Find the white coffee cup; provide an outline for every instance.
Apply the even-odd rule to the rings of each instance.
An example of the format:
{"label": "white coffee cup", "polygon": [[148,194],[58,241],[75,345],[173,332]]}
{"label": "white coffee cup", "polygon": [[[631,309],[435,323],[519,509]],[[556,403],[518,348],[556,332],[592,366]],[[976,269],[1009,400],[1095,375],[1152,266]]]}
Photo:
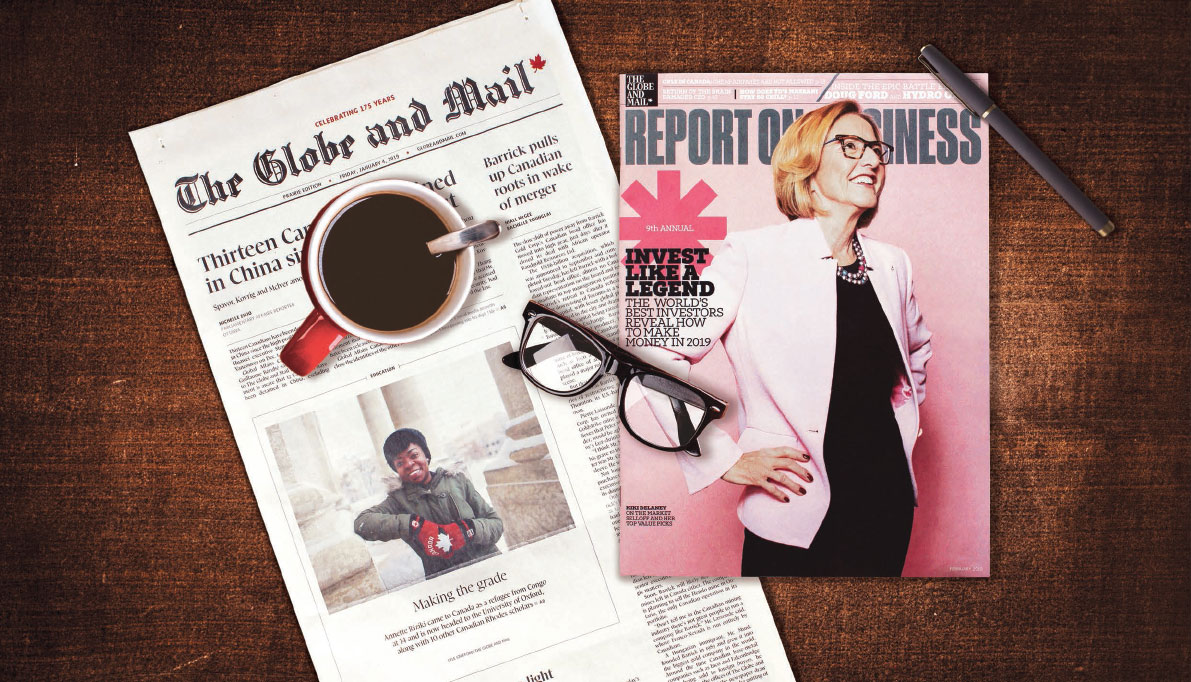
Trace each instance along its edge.
{"label": "white coffee cup", "polygon": [[[412,342],[426,337],[444,326],[460,311],[472,287],[475,261],[472,245],[498,236],[501,231],[498,222],[488,221],[467,227],[450,203],[423,185],[396,179],[379,179],[356,185],[336,197],[320,210],[306,235],[302,267],[303,278],[314,308],[281,352],[282,363],[301,376],[309,374],[344,337],[351,335],[379,343],[396,344]],[[380,195],[396,195],[416,200],[431,211],[445,226],[447,233],[424,244],[431,254],[455,253],[454,275],[446,298],[433,314],[413,326],[397,330],[369,328],[346,315],[334,301],[328,288],[323,269],[323,250],[338,218],[348,209],[365,200]],[[377,291],[376,296],[416,296],[418,291]],[[400,229],[400,220],[395,220],[395,229]]]}

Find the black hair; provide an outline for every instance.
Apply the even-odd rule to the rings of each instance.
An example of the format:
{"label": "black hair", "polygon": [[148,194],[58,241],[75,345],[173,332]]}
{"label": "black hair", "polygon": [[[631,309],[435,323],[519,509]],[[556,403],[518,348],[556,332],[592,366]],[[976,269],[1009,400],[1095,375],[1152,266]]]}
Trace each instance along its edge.
{"label": "black hair", "polygon": [[425,455],[428,463],[432,457],[424,435],[419,431],[412,428],[401,428],[389,435],[385,441],[382,449],[386,460],[391,468],[395,471],[397,470],[393,463],[394,459],[412,445],[418,445]]}

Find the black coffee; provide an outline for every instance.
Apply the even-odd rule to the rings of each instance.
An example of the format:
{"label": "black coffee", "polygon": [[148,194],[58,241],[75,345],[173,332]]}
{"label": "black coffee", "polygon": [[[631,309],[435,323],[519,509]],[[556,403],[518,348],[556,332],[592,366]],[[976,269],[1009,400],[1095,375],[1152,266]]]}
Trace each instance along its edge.
{"label": "black coffee", "polygon": [[332,221],[320,253],[322,275],[332,301],[344,315],[361,326],[382,331],[394,331],[412,328],[429,319],[443,306],[449,294],[456,267],[456,252],[432,257],[425,243],[446,233],[448,227],[431,209],[415,199],[400,195],[382,194],[365,198],[351,205]]}

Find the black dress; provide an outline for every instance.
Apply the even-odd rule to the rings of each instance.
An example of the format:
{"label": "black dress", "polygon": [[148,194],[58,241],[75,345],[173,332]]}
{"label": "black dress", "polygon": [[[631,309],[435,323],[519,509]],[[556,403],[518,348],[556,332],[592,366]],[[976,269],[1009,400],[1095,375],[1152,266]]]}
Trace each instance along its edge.
{"label": "black dress", "polygon": [[[768,541],[746,530],[741,575],[848,576],[900,576],[913,522],[914,496],[899,429],[892,410],[891,395],[904,370],[898,346],[870,281],[860,286],[837,278],[837,342],[832,387],[824,444],[824,464],[830,487],[830,503],[826,516],[809,549]],[[847,268],[857,272],[858,262]]]}

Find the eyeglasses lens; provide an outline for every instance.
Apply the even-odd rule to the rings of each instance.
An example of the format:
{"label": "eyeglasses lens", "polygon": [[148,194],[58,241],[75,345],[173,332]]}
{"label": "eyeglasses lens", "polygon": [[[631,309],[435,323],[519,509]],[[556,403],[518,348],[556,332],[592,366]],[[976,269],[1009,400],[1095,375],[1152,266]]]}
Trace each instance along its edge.
{"label": "eyeglasses lens", "polygon": [[626,387],[624,408],[627,427],[642,439],[656,447],[671,448],[689,445],[694,439],[695,431],[703,421],[708,406],[702,398],[685,387],[664,376],[645,374],[634,376]]}
{"label": "eyeglasses lens", "polygon": [[882,164],[888,164],[891,160],[893,149],[892,147],[886,144],[878,142],[872,147],[880,159]]}
{"label": "eyeglasses lens", "polygon": [[550,391],[565,392],[576,390],[591,381],[601,370],[602,356],[592,342],[583,334],[563,321],[548,317],[537,317],[531,322],[526,341],[521,352],[522,367],[540,385]]}
{"label": "eyeglasses lens", "polygon": [[852,159],[860,159],[864,154],[867,149],[872,149],[875,153],[882,164],[887,164],[891,159],[893,148],[885,143],[878,141],[867,141],[854,137],[841,137],[838,138],[841,149],[846,157]]}

